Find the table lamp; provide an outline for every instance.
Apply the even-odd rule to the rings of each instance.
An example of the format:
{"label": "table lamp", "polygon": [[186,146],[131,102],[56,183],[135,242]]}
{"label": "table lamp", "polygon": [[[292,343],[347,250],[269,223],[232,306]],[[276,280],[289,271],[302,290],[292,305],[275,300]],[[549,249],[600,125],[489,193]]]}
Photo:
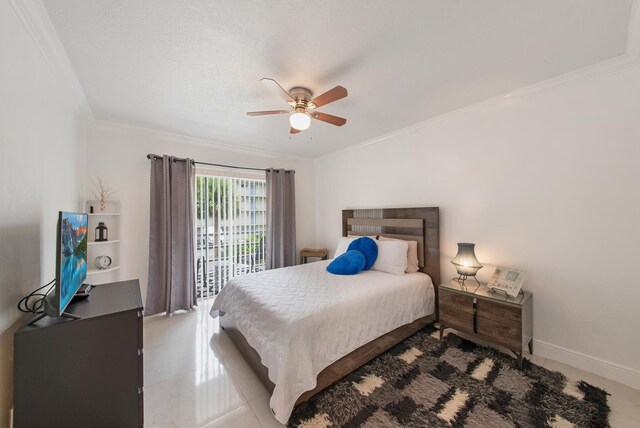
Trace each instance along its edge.
{"label": "table lamp", "polygon": [[461,286],[464,286],[465,280],[469,277],[473,277],[480,286],[480,284],[476,277],[476,274],[479,269],[483,267],[477,259],[474,252],[475,243],[458,243],[458,251],[456,256],[451,261],[452,264],[456,266],[457,272],[459,276],[457,280]]}

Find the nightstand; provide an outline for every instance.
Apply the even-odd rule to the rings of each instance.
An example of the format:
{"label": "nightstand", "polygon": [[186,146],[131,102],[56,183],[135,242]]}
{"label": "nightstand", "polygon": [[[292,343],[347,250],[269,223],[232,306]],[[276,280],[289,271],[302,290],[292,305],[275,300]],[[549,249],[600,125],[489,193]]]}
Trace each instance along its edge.
{"label": "nightstand", "polygon": [[323,259],[321,260],[326,260],[328,256],[328,249],[317,249],[305,248],[300,251],[300,260],[301,264],[306,264],[308,257],[315,257]]}
{"label": "nightstand", "polygon": [[532,295],[529,291],[522,293],[515,298],[509,297],[501,293],[493,293],[483,284],[467,281],[465,286],[461,286],[457,280],[452,280],[439,286],[439,310],[440,336],[442,340],[444,328],[452,328],[482,340],[505,347],[516,354],[518,361],[518,366],[522,369],[522,361],[523,347],[527,343],[529,352],[532,353],[533,326],[532,321]]}

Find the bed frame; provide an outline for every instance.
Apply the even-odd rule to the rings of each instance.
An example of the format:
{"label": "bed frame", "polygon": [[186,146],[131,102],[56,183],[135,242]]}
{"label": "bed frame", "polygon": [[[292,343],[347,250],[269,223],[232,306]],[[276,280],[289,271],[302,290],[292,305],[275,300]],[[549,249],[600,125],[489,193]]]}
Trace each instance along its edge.
{"label": "bed frame", "polygon": [[[307,400],[327,387],[410,336],[424,327],[438,319],[437,307],[438,287],[440,280],[439,251],[439,207],[424,207],[422,208],[395,208],[342,210],[342,235],[360,235],[375,235],[418,242],[418,250],[420,271],[426,273],[431,277],[436,294],[435,313],[400,327],[364,345],[343,357],[320,372],[317,378],[317,387],[301,395],[295,405]],[[261,362],[260,356],[248,343],[242,334],[228,317],[221,316],[220,324],[267,389],[272,392],[275,386],[268,377],[268,370]]]}

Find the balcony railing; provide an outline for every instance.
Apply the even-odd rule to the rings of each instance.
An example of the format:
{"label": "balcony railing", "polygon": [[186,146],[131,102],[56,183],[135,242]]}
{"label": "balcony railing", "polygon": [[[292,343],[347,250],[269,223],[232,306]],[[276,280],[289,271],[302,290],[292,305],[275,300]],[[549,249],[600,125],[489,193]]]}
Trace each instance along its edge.
{"label": "balcony railing", "polygon": [[214,297],[232,277],[264,270],[266,224],[264,180],[202,175],[196,177],[196,224],[195,248],[197,296],[199,300]]}

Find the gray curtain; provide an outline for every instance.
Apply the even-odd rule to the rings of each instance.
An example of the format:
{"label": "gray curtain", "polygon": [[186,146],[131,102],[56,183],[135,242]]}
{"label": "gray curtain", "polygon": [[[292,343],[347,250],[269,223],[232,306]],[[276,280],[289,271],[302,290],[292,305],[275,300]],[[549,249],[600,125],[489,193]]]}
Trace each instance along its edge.
{"label": "gray curtain", "polygon": [[175,158],[164,154],[163,158],[152,157],[151,162],[150,225],[149,250],[149,271],[145,315],[151,315],[165,312],[169,314],[181,309],[190,310],[196,305],[196,297],[194,259],[194,219],[193,212],[194,206],[195,168],[192,160]]}
{"label": "gray curtain", "polygon": [[266,264],[266,269],[271,269],[295,265],[296,261],[296,233],[295,210],[295,171],[280,169],[269,169],[266,171],[267,209]]}

